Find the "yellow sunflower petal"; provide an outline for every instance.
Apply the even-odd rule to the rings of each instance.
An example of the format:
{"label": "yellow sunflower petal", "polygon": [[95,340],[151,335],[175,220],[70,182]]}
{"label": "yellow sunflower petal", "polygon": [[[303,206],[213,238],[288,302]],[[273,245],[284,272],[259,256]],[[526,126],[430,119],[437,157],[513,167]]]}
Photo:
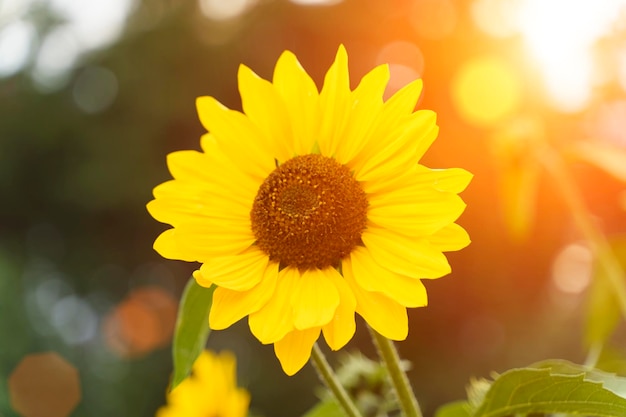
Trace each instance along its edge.
{"label": "yellow sunflower petal", "polygon": [[463,191],[469,184],[474,175],[465,170],[460,168],[449,168],[447,169],[436,169],[430,170],[433,177],[435,177],[434,186],[437,190],[446,192],[459,193]]}
{"label": "yellow sunflower petal", "polygon": [[433,247],[442,251],[454,251],[462,249],[468,246],[471,241],[469,236],[465,229],[457,224],[453,223],[446,226],[432,235],[428,239]]}
{"label": "yellow sunflower petal", "polygon": [[257,311],[249,315],[249,326],[251,331],[256,338],[264,344],[273,343],[281,339],[289,332],[294,330],[293,321],[293,310],[289,307],[293,286],[294,278],[298,278],[300,274],[298,270],[294,268],[285,268],[278,273],[278,280],[274,294],[266,304]]}
{"label": "yellow sunflower petal", "polygon": [[[215,257],[235,255],[241,253],[252,245],[255,239],[247,222],[215,219],[208,219],[202,223],[189,223],[177,224],[173,232],[159,237],[154,245],[156,250],[165,257],[182,260],[204,262]],[[183,259],[181,251],[186,252]]]}
{"label": "yellow sunflower petal", "polygon": [[292,286],[293,290],[291,298],[291,306],[293,310],[294,318],[294,327],[299,330],[322,326],[328,323],[333,317],[340,301],[338,290],[334,282],[340,274],[333,268],[327,268],[323,270],[315,269],[303,271],[298,277],[296,274],[289,274],[285,279],[289,279],[293,280]]}
{"label": "yellow sunflower petal", "polygon": [[344,46],[340,45],[333,63],[326,74],[323,86],[320,93],[321,118],[318,142],[322,155],[330,156],[334,156],[338,145],[342,139],[342,136],[349,112],[350,85],[349,81],[348,60],[347,53]]}
{"label": "yellow sunflower petal", "polygon": [[200,152],[191,150],[173,152],[167,155],[167,166],[174,179],[182,180],[203,181],[212,180],[205,167],[209,161],[206,155]]}
{"label": "yellow sunflower petal", "polygon": [[235,291],[220,287],[216,288],[213,297],[213,301],[210,312],[209,319],[210,327],[215,330],[219,330],[227,328],[244,317],[257,311],[268,302],[273,295],[275,290],[278,274],[278,263],[270,263],[267,267],[260,282],[249,290],[245,291]]}
{"label": "yellow sunflower petal", "polygon": [[380,65],[365,75],[351,95],[350,100],[352,104],[347,122],[342,139],[337,145],[335,157],[337,161],[343,164],[348,164],[361,150],[366,145],[368,141],[378,139],[371,137],[376,118],[383,106],[383,95],[390,76],[388,65]]}
{"label": "yellow sunflower petal", "polygon": [[[436,138],[439,128],[435,125],[436,113],[429,111],[423,110],[412,114],[410,119],[390,134],[394,140],[381,140],[378,147],[372,146],[373,151],[362,167],[355,167],[355,178],[359,181],[366,181],[378,178],[387,178],[405,171],[415,164]],[[375,140],[370,142],[376,144]]]}
{"label": "yellow sunflower petal", "polygon": [[269,263],[269,259],[265,253],[254,247],[244,253],[232,256],[228,256],[216,257],[203,263],[200,269],[202,276],[220,286],[231,290],[240,291],[249,290],[260,282]]}
{"label": "yellow sunflower petal", "polygon": [[382,335],[393,340],[405,340],[408,334],[408,319],[406,308],[381,293],[366,291],[357,283],[353,273],[352,264],[350,259],[345,259],[342,264],[344,277],[347,283],[351,288],[357,303],[356,308],[356,312],[363,317],[368,324],[375,330]]}
{"label": "yellow sunflower petal", "polygon": [[424,286],[419,279],[407,277],[393,272],[375,262],[368,250],[362,247],[358,247],[350,255],[352,270],[355,280],[364,290],[382,293],[405,307],[422,307],[427,305],[427,294]]}
{"label": "yellow sunflower petal", "polygon": [[273,76],[273,84],[285,103],[289,114],[293,131],[294,150],[295,154],[300,155],[310,153],[318,136],[320,111],[319,104],[319,94],[315,83],[302,67],[294,54],[289,51],[284,51],[278,59]]}
{"label": "yellow sunflower petal", "polygon": [[239,188],[230,186],[230,190],[213,188],[199,182],[172,180],[155,187],[154,191],[155,199],[147,203],[147,210],[158,221],[175,226],[186,223],[203,223],[212,219],[221,220],[237,221],[241,223],[249,223],[250,201],[253,201],[254,195],[246,194]]}
{"label": "yellow sunflower petal", "polygon": [[397,233],[412,237],[421,237],[428,236],[447,225],[455,221],[467,206],[457,194],[445,193],[426,189],[411,193],[409,188],[376,196],[371,196],[368,217],[369,221],[383,228],[391,230]]}
{"label": "yellow sunflower petal", "polygon": [[416,79],[400,89],[390,98],[385,103],[383,112],[384,111],[386,119],[385,122],[392,122],[399,117],[409,114],[414,111],[416,105],[418,100],[421,95],[423,87],[423,81],[420,79]]}
{"label": "yellow sunflower petal", "polygon": [[446,258],[439,250],[435,249],[424,239],[412,239],[378,227],[367,227],[362,236],[362,240],[376,262],[399,274],[414,278],[437,278],[450,273],[450,267]]}
{"label": "yellow sunflower petal", "polygon": [[[208,133],[201,136],[201,145],[204,152],[186,151],[175,152],[168,155],[167,162],[169,170],[176,179],[184,180],[217,192],[226,189],[239,194],[244,194],[249,199],[251,193],[253,198],[258,188],[257,182],[253,181],[247,172],[240,170],[237,164],[232,162],[225,152],[224,148],[228,150],[228,144],[219,145],[214,135]],[[273,159],[269,164],[265,161],[264,166],[269,169],[273,169]],[[238,137],[236,145],[240,146],[241,141]],[[237,189],[233,190],[232,184],[237,184]],[[237,151],[231,149],[231,153]]]}
{"label": "yellow sunflower petal", "polygon": [[[254,123],[263,134],[262,140],[265,147],[272,153],[272,157],[278,159],[281,163],[294,155],[293,135],[289,121],[289,114],[284,102],[272,84],[261,78],[245,65],[240,65],[238,75],[238,81],[244,114]],[[269,160],[274,165],[274,159]]]}
{"label": "yellow sunflower petal", "polygon": [[332,320],[327,324],[322,327],[324,337],[329,347],[333,350],[338,350],[345,346],[354,334],[356,329],[355,316],[356,300],[350,288],[346,283],[342,276],[335,276],[334,274],[332,278],[339,293],[340,299],[340,303],[336,310]]}
{"label": "yellow sunflower petal", "polygon": [[397,190],[406,187],[412,187],[416,189],[434,189],[441,192],[460,193],[467,187],[473,176],[472,174],[460,168],[434,169],[428,168],[422,165],[416,164],[409,169],[398,175],[385,178],[378,178],[371,181],[361,182],[366,193],[371,194],[378,193],[383,194]]}
{"label": "yellow sunflower petal", "polygon": [[262,145],[267,142],[262,132],[244,114],[227,108],[212,97],[205,96],[197,99],[198,112],[203,125],[217,140],[219,146],[238,169],[253,176],[262,181],[274,168],[274,148]]}
{"label": "yellow sunflower petal", "polygon": [[209,288],[214,284],[210,280],[206,279],[202,274],[199,269],[192,272],[192,276],[200,286],[207,288]]}
{"label": "yellow sunflower petal", "polygon": [[[216,414],[217,416],[240,417],[244,417],[248,416],[248,412],[250,399],[250,394],[246,391],[242,389],[235,391],[230,391],[226,397],[226,399],[220,402],[221,408],[220,413]],[[204,414],[208,416],[212,414]]]}
{"label": "yellow sunflower petal", "polygon": [[285,373],[290,376],[295,374],[306,364],[310,357],[313,345],[318,338],[320,333],[320,328],[314,328],[303,330],[296,330],[287,334],[286,336],[274,344],[275,353],[278,358]]}
{"label": "yellow sunflower petal", "polygon": [[178,233],[176,229],[168,229],[159,235],[152,246],[158,254],[167,259],[181,260],[189,262],[193,262],[197,261],[196,254],[188,252],[184,246],[180,245],[180,241],[177,237]]}
{"label": "yellow sunflower petal", "polygon": [[422,91],[422,80],[416,80],[401,89],[388,100],[383,105],[381,109],[378,113],[373,124],[369,135],[371,139],[367,140],[367,144],[363,148],[350,163],[351,168],[358,172],[364,164],[368,164],[381,150],[395,141],[397,137],[401,135],[404,129],[403,125],[414,116],[411,115]]}

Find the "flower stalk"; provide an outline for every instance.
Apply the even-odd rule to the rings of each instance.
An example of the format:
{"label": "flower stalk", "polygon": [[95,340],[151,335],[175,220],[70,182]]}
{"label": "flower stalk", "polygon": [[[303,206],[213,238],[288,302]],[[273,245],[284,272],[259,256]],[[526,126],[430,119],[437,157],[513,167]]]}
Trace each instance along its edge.
{"label": "flower stalk", "polygon": [[317,342],[313,346],[311,358],[313,364],[320,378],[331,392],[348,417],[362,417],[360,412],[338,379],[320,348]]}
{"label": "flower stalk", "polygon": [[372,338],[382,360],[388,372],[389,377],[396,393],[402,413],[404,417],[422,417],[422,413],[407,376],[401,366],[400,358],[396,348],[392,341],[381,335],[373,329],[369,328]]}

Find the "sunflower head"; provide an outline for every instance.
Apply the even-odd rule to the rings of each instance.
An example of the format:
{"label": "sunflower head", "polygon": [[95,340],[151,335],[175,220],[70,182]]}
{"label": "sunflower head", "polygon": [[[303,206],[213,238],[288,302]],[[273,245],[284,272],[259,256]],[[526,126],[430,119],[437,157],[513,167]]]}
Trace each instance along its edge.
{"label": "sunflower head", "polygon": [[157,411],[156,417],[247,417],[250,397],[247,391],[236,386],[236,364],[235,357],[229,352],[215,354],[209,351],[203,351],[194,363],[191,375],[180,383],[176,388],[167,394],[167,404]]}
{"label": "sunflower head", "polygon": [[154,188],[155,199],[148,204],[149,212],[158,220],[173,226],[158,237],[154,248],[165,257],[201,263],[193,278],[202,286],[216,285],[209,320],[212,329],[223,329],[247,316],[251,332],[263,343],[272,343],[285,372],[292,375],[307,362],[313,345],[322,332],[329,347],[337,351],[353,337],[357,312],[372,328],[390,339],[403,340],[408,334],[407,307],[426,306],[427,299],[422,280],[441,277],[451,271],[443,252],[461,249],[469,244],[468,234],[455,222],[466,206],[458,195],[468,184],[472,175],[461,169],[429,169],[418,162],[438,134],[435,112],[414,109],[423,85],[420,80],[413,81],[384,102],[383,95],[389,79],[389,68],[383,64],[366,74],[353,91],[350,87],[347,54],[342,45],[319,90],[291,52],[285,51],[278,60],[271,83],[242,64],[238,76],[243,112],[227,109],[212,97],[200,97],[197,102],[200,120],[208,132],[201,140],[202,152],[186,151],[171,153],[167,161],[174,179]]}

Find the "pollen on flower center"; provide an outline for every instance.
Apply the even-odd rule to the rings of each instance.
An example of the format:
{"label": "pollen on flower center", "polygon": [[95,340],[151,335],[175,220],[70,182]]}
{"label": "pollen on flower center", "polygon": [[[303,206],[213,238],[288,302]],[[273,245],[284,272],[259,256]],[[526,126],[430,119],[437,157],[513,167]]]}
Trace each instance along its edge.
{"label": "pollen on flower center", "polygon": [[271,259],[278,262],[283,266],[294,266],[302,270],[317,268],[335,267],[345,257],[361,242],[361,235],[366,226],[368,201],[361,186],[350,173],[349,169],[331,158],[316,154],[293,157],[274,170],[260,186],[251,211],[251,223],[258,247],[268,254]]}

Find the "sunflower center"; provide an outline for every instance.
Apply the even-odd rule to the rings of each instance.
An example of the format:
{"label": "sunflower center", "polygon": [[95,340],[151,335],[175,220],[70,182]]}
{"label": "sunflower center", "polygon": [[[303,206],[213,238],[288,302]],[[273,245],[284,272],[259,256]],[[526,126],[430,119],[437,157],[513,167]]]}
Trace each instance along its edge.
{"label": "sunflower center", "polygon": [[336,267],[361,241],[361,235],[366,226],[368,201],[362,187],[354,178],[348,169],[331,158],[315,154],[294,157],[278,167],[268,176],[258,190],[251,212],[251,223],[258,247],[268,254],[271,260],[279,262],[281,267],[294,266],[302,270],[317,268]]}

